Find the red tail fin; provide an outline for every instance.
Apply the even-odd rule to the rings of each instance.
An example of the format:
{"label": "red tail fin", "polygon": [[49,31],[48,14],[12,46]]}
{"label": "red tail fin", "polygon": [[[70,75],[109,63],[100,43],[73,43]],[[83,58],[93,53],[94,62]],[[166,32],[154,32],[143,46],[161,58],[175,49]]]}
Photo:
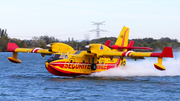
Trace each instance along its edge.
{"label": "red tail fin", "polygon": [[105,44],[104,45],[108,47],[110,46],[111,40],[107,40]]}
{"label": "red tail fin", "polygon": [[8,52],[14,52],[16,48],[20,48],[14,43],[8,42],[7,49]]}
{"label": "red tail fin", "polygon": [[134,41],[130,41],[127,47],[133,47],[134,43]]}

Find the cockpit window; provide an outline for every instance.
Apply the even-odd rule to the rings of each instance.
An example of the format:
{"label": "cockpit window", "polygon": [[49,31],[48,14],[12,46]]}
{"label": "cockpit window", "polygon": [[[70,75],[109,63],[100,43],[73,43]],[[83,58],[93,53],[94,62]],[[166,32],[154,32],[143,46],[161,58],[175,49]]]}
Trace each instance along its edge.
{"label": "cockpit window", "polygon": [[60,59],[63,59],[65,56],[66,55],[61,55]]}
{"label": "cockpit window", "polygon": [[63,55],[60,56],[60,59],[68,59],[68,55],[63,54]]}
{"label": "cockpit window", "polygon": [[52,54],[51,57],[46,61],[49,62],[60,59],[61,54]]}
{"label": "cockpit window", "polygon": [[55,54],[53,54],[49,57],[52,58],[53,58]]}
{"label": "cockpit window", "polygon": [[54,57],[54,59],[59,59],[60,55],[58,54],[57,53]]}

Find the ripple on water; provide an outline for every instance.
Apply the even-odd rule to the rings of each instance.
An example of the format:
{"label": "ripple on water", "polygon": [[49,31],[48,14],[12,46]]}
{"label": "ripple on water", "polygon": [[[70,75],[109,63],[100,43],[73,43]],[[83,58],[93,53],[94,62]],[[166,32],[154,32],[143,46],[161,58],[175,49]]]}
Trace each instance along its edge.
{"label": "ripple on water", "polygon": [[164,100],[179,100],[180,92],[180,76],[127,76],[129,77],[113,76],[110,77],[106,76],[91,76],[69,77],[61,77],[55,76],[51,74],[45,69],[44,64],[48,57],[41,58],[41,55],[19,53],[18,57],[22,60],[22,64],[14,64],[9,62],[8,59],[4,59],[13,54],[11,53],[0,53],[1,59],[3,58],[0,63],[1,68],[0,73],[1,73],[0,78],[0,100],[19,100],[17,101],[26,100],[34,100],[38,101],[47,100],[57,100],[61,101],[72,100],[90,100],[88,101],[97,100],[105,101],[118,100]]}

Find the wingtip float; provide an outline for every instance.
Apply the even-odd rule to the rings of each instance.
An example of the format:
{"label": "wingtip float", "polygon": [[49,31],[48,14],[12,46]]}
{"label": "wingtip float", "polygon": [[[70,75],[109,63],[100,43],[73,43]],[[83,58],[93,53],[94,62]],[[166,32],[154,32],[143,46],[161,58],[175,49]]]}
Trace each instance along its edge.
{"label": "wingtip float", "polygon": [[126,59],[130,58],[135,60],[140,59],[144,59],[144,57],[157,57],[158,59],[158,63],[154,63],[154,67],[159,70],[165,70],[165,68],[162,64],[163,58],[173,58],[173,52],[171,47],[165,47],[162,53],[150,52],[135,52],[131,50],[139,49],[152,50],[152,48],[146,47],[133,47],[134,41],[130,41],[129,45],[128,43],[129,31],[129,27],[123,27],[121,32],[115,44],[116,45],[110,46],[111,41],[109,39],[104,45],[102,44],[90,44],[84,47],[88,50],[84,51],[79,51],[75,50],[70,46],[66,44],[62,43],[52,43],[48,45],[49,49],[33,48],[20,48],[14,43],[8,43],[7,50],[8,51],[13,53],[13,56],[7,58],[12,62],[17,63],[21,63],[21,60],[18,59],[18,52],[35,53],[39,53],[43,56],[47,54],[52,54],[50,58],[46,61],[45,65],[47,70],[52,74],[59,76],[74,76],[85,75],[89,75],[92,73],[98,72],[105,71],[109,69],[117,67],[122,68],[119,66],[125,66],[126,64]]}
{"label": "wingtip float", "polygon": [[[159,54],[158,59],[158,63],[154,63],[154,67],[159,70],[165,70],[165,68],[162,64],[163,59],[164,57],[169,58],[173,58],[173,51],[171,47],[165,47],[162,53]],[[156,54],[158,54],[157,52]]]}
{"label": "wingtip float", "polygon": [[13,62],[14,63],[21,63],[21,60],[17,59],[18,53],[13,51],[17,50],[16,49],[16,48],[20,48],[14,43],[9,42],[7,46],[7,51],[9,52],[13,52],[13,56],[14,57],[8,57],[9,61]]}

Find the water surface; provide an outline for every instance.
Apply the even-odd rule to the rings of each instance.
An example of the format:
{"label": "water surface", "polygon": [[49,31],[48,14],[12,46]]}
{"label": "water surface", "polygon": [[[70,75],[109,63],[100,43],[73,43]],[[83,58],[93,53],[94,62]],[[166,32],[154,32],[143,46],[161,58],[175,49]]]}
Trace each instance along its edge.
{"label": "water surface", "polygon": [[17,100],[19,101],[24,100],[34,100],[38,101],[51,100],[63,101],[68,100],[86,100],[90,101],[94,100],[103,101],[116,100],[114,101],[125,100],[163,100],[161,101],[170,100],[180,100],[180,76],[178,57],[172,60],[167,59],[164,63],[167,68],[166,72],[158,72],[154,68],[151,63],[157,60],[137,61],[135,64],[132,60],[128,61],[127,69],[121,69],[111,70],[106,72],[94,74],[90,76],[72,77],[63,77],[55,76],[51,74],[46,70],[45,66],[45,62],[50,56],[41,57],[40,54],[23,53],[19,53],[19,58],[23,62],[20,64],[15,64],[8,61],[7,57],[11,56],[13,54],[5,52],[6,53],[0,53],[0,69],[1,67],[0,74],[1,72],[0,79],[0,100],[10,100],[8,101]]}

